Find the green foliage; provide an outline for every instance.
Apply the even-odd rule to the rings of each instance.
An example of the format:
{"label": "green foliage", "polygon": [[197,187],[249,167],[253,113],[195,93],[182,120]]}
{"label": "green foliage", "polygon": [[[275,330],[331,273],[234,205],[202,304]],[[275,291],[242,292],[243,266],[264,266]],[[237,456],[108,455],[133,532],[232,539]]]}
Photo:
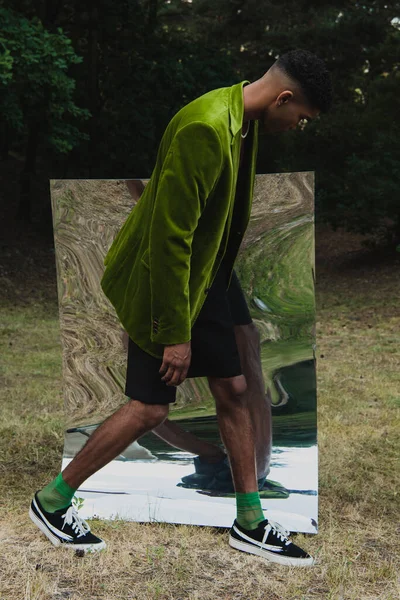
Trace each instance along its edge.
{"label": "green foliage", "polygon": [[0,111],[3,121],[16,131],[22,131],[33,122],[39,122],[41,133],[46,134],[51,146],[61,152],[69,152],[83,136],[78,129],[69,123],[68,119],[82,120],[89,118],[89,111],[76,106],[73,100],[75,81],[66,73],[71,65],[81,63],[82,59],[76,55],[68,38],[59,27],[55,33],[48,32],[38,18],[27,19],[8,9],[0,8],[0,19],[2,26],[0,41],[3,52],[0,61]]}
{"label": "green foliage", "polygon": [[[393,19],[400,17],[398,2],[366,0],[361,3],[344,0],[288,0],[283,3],[253,0],[126,0],[116,3],[105,0],[79,5],[74,1],[37,3],[32,0],[13,0],[13,8],[21,13],[1,8],[0,17],[3,25],[0,37],[0,109],[3,120],[23,139],[31,122],[40,120],[40,129],[50,146],[68,155],[68,177],[147,177],[151,175],[162,134],[169,120],[184,104],[213,88],[231,85],[243,79],[253,81],[261,76],[283,52],[296,48],[307,48],[325,60],[332,74],[334,87],[334,109],[300,130],[277,136],[260,136],[257,173],[311,170],[316,171],[316,210],[318,220],[366,233],[370,232],[392,243],[400,243],[400,209],[396,194],[399,182],[400,140],[397,110],[399,93],[400,29]],[[89,107],[92,118],[84,125],[89,113],[74,104],[74,96],[77,105]],[[54,158],[42,150],[51,170]],[[85,136],[88,143],[77,143]]]}
{"label": "green foliage", "polygon": [[12,73],[13,59],[10,51],[0,39],[0,84],[7,85],[12,78]]}
{"label": "green foliage", "polygon": [[72,503],[75,509],[79,512],[79,511],[84,505],[85,500],[82,497],[74,496],[72,500]]}

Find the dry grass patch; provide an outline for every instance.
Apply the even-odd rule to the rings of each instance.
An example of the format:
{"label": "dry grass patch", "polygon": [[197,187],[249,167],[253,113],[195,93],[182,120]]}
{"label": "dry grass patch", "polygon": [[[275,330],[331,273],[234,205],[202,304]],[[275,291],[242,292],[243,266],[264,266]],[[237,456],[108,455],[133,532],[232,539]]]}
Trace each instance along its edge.
{"label": "dry grass patch", "polygon": [[[92,598],[117,599],[172,599],[205,600],[218,598],[226,600],[241,599],[277,599],[313,598],[368,600],[379,598],[390,600],[396,598],[393,582],[396,576],[394,559],[385,543],[386,527],[384,522],[375,522],[370,533],[360,529],[356,515],[344,513],[339,524],[337,515],[332,515],[321,523],[322,534],[314,537],[297,536],[318,556],[318,565],[312,569],[295,569],[271,565],[259,558],[236,552],[227,545],[226,534],[207,528],[161,524],[113,523],[95,522],[92,527],[107,540],[108,546],[104,552],[82,558],[68,550],[56,550],[30,526],[26,515],[19,515],[13,524],[2,528],[3,565],[1,586],[2,598],[23,598],[49,600],[60,598],[87,599]],[[356,530],[349,536],[349,526]]]}

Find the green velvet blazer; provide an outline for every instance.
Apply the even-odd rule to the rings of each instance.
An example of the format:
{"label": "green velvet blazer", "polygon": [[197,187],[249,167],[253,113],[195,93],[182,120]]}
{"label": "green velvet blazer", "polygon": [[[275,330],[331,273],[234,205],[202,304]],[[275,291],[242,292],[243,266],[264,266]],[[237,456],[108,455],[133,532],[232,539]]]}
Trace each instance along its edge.
{"label": "green velvet blazer", "polygon": [[243,88],[247,80],[229,87],[213,90],[189,103],[172,118],[162,138],[154,171],[140,198],[116,236],[104,260],[105,270],[101,280],[101,287],[115,309],[123,327],[138,346],[151,355],[162,358],[165,345],[188,342],[191,338],[191,329],[201,309],[223,257],[228,264],[230,282],[233,266],[250,217],[255,173],[258,121],[252,121],[247,139],[244,164],[238,181],[242,123],[244,110]]}

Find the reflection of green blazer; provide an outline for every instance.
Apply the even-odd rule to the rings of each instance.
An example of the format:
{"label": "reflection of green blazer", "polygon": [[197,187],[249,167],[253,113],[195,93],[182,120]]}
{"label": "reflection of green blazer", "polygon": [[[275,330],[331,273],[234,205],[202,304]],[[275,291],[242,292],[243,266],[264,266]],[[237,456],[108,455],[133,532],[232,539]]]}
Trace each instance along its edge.
{"label": "reflection of green blazer", "polygon": [[244,81],[230,87],[214,90],[189,103],[173,117],[162,138],[154,171],[141,197],[115,238],[104,260],[106,268],[101,281],[103,291],[113,305],[123,326],[133,340],[146,352],[156,357],[162,357],[164,346],[191,340],[191,329],[198,315],[224,255],[228,265],[230,278],[236,256],[250,217],[255,172],[258,121],[253,121],[247,140],[249,147],[244,177],[240,179],[238,198],[235,204],[243,114],[243,86],[250,82]]}

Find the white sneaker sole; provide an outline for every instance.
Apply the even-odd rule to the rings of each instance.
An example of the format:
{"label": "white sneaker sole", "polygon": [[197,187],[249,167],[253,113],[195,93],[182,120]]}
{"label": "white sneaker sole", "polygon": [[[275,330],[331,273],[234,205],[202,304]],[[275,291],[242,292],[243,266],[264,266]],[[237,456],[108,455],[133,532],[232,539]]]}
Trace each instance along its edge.
{"label": "white sneaker sole", "polygon": [[314,559],[311,557],[303,559],[299,558],[283,557],[258,547],[252,545],[243,541],[240,541],[230,535],[229,538],[229,545],[234,548],[241,551],[257,555],[271,562],[287,566],[304,567],[308,567],[314,565]]}
{"label": "white sneaker sole", "polygon": [[37,516],[34,512],[30,506],[29,515],[34,524],[42,531],[55,547],[63,547],[76,550],[82,550],[88,553],[99,551],[106,548],[106,543],[103,541],[97,544],[75,544],[63,543],[53,534],[49,530],[46,526]]}

